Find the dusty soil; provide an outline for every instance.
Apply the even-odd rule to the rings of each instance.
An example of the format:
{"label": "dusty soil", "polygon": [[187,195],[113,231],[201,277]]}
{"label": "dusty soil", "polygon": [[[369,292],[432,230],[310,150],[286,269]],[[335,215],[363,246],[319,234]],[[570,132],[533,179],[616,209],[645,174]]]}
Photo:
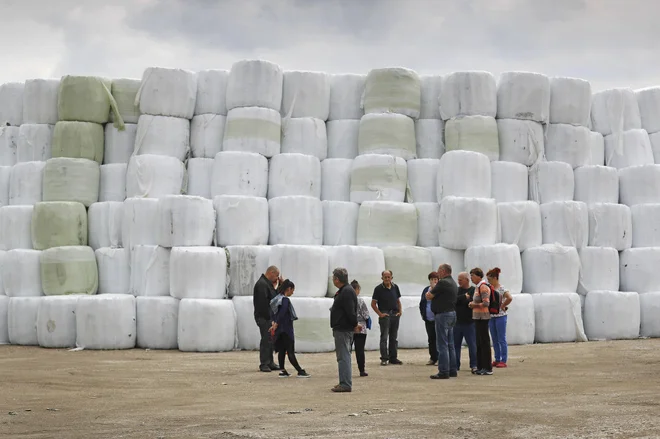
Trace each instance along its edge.
{"label": "dusty soil", "polygon": [[9,346],[0,347],[0,437],[41,438],[319,438],[324,437],[347,438],[658,438],[660,433],[660,339],[512,347],[508,369],[498,369],[493,377],[480,377],[460,372],[457,379],[439,381],[428,379],[434,368],[424,365],[428,356],[423,350],[403,350],[400,355],[405,365],[379,367],[377,352],[367,352],[369,378],[354,378],[353,393],[335,394],[329,391],[337,382],[335,354],[300,354],[301,364],[313,375],[311,379],[279,379],[276,373],[257,373],[257,352],[202,354],[134,350],[105,352],[95,351],[73,352]]}

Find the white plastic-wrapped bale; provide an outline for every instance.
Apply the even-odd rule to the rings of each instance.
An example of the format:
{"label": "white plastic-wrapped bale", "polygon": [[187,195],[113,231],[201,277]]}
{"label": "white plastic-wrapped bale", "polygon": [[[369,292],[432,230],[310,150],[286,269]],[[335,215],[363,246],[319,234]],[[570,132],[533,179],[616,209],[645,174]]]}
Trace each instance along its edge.
{"label": "white plastic-wrapped bale", "polygon": [[534,296],[527,294],[521,294],[516,296],[513,302],[508,306],[507,313],[507,341],[508,345],[524,345],[534,343],[535,331],[535,319]]}
{"label": "white plastic-wrapped bale", "polygon": [[509,244],[497,244],[493,245],[480,245],[468,248],[465,252],[465,267],[471,270],[472,268],[479,267],[485,272],[497,267],[501,268],[500,283],[509,290],[511,294],[517,294],[522,292],[523,284],[523,275],[520,251],[517,245]]}
{"label": "white plastic-wrapped bale", "polygon": [[328,145],[327,158],[339,158],[354,159],[358,154],[358,145],[361,120],[335,120],[326,122],[327,141]]}
{"label": "white plastic-wrapped bale", "polygon": [[452,276],[456,279],[459,273],[465,271],[467,267],[465,266],[464,257],[465,252],[462,250],[455,250],[442,247],[428,247],[432,255],[432,267],[434,271],[438,268],[440,264],[449,264],[452,268]]}
{"label": "white plastic-wrapped bale", "polygon": [[283,71],[279,66],[271,62],[263,60],[242,60],[233,64],[228,78],[226,94],[226,105],[228,111],[240,107],[262,107],[274,110],[279,114],[281,108],[283,92]]}
{"label": "white plastic-wrapped bale", "polygon": [[[330,323],[330,309],[334,303],[331,298],[316,298],[292,297],[291,302],[296,311],[298,318],[293,324],[295,333],[296,345],[296,350],[305,353],[330,352],[334,350],[335,346]],[[296,282],[296,294],[299,288]]]}
{"label": "white plastic-wrapped bale", "polygon": [[439,100],[440,106],[440,112],[442,119],[447,120],[460,116],[470,116],[479,115],[495,117],[497,112],[497,88],[494,76],[490,72],[476,71],[469,71],[465,72],[458,72],[452,73],[444,77]]}
{"label": "white plastic-wrapped bale", "polygon": [[53,296],[41,298],[38,310],[36,322],[37,337],[39,346],[46,348],[68,348],[75,347],[76,339],[76,321],[75,310],[79,296]]}
{"label": "white plastic-wrapped bale", "polygon": [[521,251],[542,245],[542,231],[540,207],[539,204],[533,201],[522,201],[518,202],[498,203],[498,211],[500,227],[500,239],[502,243],[513,244],[517,245]]}
{"label": "white plastic-wrapped bale", "polygon": [[310,155],[298,154],[280,154],[270,159],[268,187],[268,199],[285,196],[306,196],[320,198],[321,194],[321,165],[318,158]]}
{"label": "white plastic-wrapped bale", "polygon": [[22,124],[19,130],[16,153],[16,163],[34,161],[46,161],[52,157],[52,146],[54,126],[46,124]]}
{"label": "white plastic-wrapped bale", "polygon": [[111,124],[106,124],[105,129],[104,149],[103,162],[105,164],[121,163],[125,164],[129,163],[132,154],[133,154],[138,125],[134,123],[124,125],[124,130],[120,131]]}
{"label": "white plastic-wrapped bale", "polygon": [[[111,89],[111,93],[116,103],[117,109],[121,117],[126,124],[136,124],[140,115],[139,102],[136,102],[136,97],[141,85],[141,80],[139,79],[117,78],[112,80]],[[114,114],[111,111],[110,118],[111,122],[115,120]]]}
{"label": "white plastic-wrapped bale", "polygon": [[296,296],[301,297],[325,297],[327,290],[328,268],[328,255],[325,248],[318,246],[278,245],[272,247],[269,258],[269,265],[277,266],[280,270],[281,275],[284,279],[288,278],[293,280],[296,285]]}
{"label": "white plastic-wrapped bale", "polygon": [[496,120],[499,144],[499,160],[506,161],[517,162],[527,166],[531,166],[543,158],[545,149],[543,125],[537,122],[525,120],[509,119],[499,119]]}
{"label": "white plastic-wrapped bale", "polygon": [[446,152],[457,150],[472,151],[484,154],[492,161],[499,160],[499,156],[500,152],[497,123],[493,117],[476,115],[478,116],[462,116],[445,121],[444,132],[445,146]]}
{"label": "white plastic-wrapped bale", "polygon": [[402,158],[405,160],[416,158],[416,151],[415,128],[414,121],[410,117],[395,113],[375,113],[371,114],[366,114],[360,121],[358,141],[358,152],[360,155],[369,154],[387,154]]}
{"label": "white plastic-wrapped bale", "polygon": [[[398,347],[405,349],[419,349],[428,347],[428,338],[423,320],[420,317],[418,312],[419,308],[419,297],[407,297],[403,296],[401,301],[403,312],[399,324],[400,332],[398,336]],[[422,295],[420,290],[416,296]],[[380,336],[374,334],[374,338]]]}
{"label": "white plastic-wrapped bale", "polygon": [[323,244],[327,246],[348,245],[356,245],[357,233],[357,227],[359,211],[359,204],[345,201],[322,201],[323,215]]}
{"label": "white plastic-wrapped bale", "polygon": [[476,245],[491,245],[498,242],[499,229],[497,205],[494,199],[454,197],[444,197],[440,205],[439,228],[439,242],[440,246],[452,249],[463,250]]}
{"label": "white plastic-wrapped bale", "polygon": [[437,203],[437,194],[436,189],[440,164],[440,160],[436,159],[414,159],[407,162],[407,172],[409,193],[407,195],[407,201],[412,202]]}
{"label": "white plastic-wrapped bale", "polygon": [[440,207],[438,203],[434,202],[420,202],[414,204],[417,211],[418,225],[418,232],[417,245],[421,247],[435,247],[439,245],[439,219]]}
{"label": "white plastic-wrapped bale", "polygon": [[634,339],[640,336],[640,301],[639,294],[635,292],[620,292],[616,290],[602,290],[600,291],[590,291],[586,296],[584,307],[584,326],[587,337],[591,340],[601,340]]}
{"label": "white plastic-wrapped bale", "polygon": [[46,162],[36,161],[18,163],[12,167],[10,176],[9,193],[9,205],[34,205],[42,200],[42,190],[44,170],[46,166]]}
{"label": "white plastic-wrapped bale", "polygon": [[649,134],[649,138],[654,158],[654,163],[656,164],[660,163],[660,132],[656,132],[658,133]]}
{"label": "white plastic-wrapped bale", "polygon": [[211,186],[211,194],[213,198],[220,195],[239,195],[261,197],[266,197],[268,189],[268,160],[263,156],[257,153],[241,152],[232,152],[224,151],[217,154],[214,159]]}
{"label": "white plastic-wrapped bale", "polygon": [[549,244],[558,243],[562,245],[580,248],[588,245],[589,233],[589,224],[588,209],[586,204],[582,202],[570,201],[560,201],[542,204],[541,208],[543,244]]}
{"label": "white plastic-wrapped bale", "polygon": [[[5,262],[7,255],[7,251],[4,250],[0,250],[0,297],[5,295],[4,283],[2,279],[3,270],[3,266]],[[2,324],[0,324],[1,328]],[[1,316],[1,311],[0,314]]]}
{"label": "white plastic-wrapped bale", "polygon": [[415,246],[417,242],[418,230],[417,210],[413,204],[385,201],[366,201],[361,204],[358,217],[357,236],[357,245],[364,246],[384,247],[389,246]]}
{"label": "white plastic-wrapped bale", "polygon": [[597,165],[601,166],[605,165],[605,148],[604,139],[603,135],[597,132],[591,131],[590,134],[590,157],[587,164],[593,165]]}
{"label": "white plastic-wrapped bale", "polygon": [[[660,319],[658,319],[658,313],[660,313],[660,292],[649,292],[644,294],[639,294],[640,310],[640,336],[645,337],[660,337]],[[0,302],[0,307],[2,306]]]}
{"label": "white plastic-wrapped bale", "polygon": [[380,248],[361,246],[334,246],[332,247],[326,247],[328,258],[328,296],[332,298],[337,290],[333,283],[333,270],[340,267],[346,269],[350,280],[354,279],[358,281],[364,291],[370,291],[371,288],[381,283],[381,274],[385,267],[385,261],[383,252]]}
{"label": "white plastic-wrapped bale", "polygon": [[491,176],[491,166],[489,158],[483,154],[471,151],[449,151],[442,155],[438,171],[436,193],[439,204],[446,197],[461,197],[490,198],[492,193]]}
{"label": "white plastic-wrapped bale", "polygon": [[429,249],[421,247],[393,246],[383,248],[386,269],[392,272],[395,282],[399,287],[401,294],[405,296],[419,296],[421,292],[427,285],[427,277],[430,272],[435,270],[432,266],[432,256]]}
{"label": "white plastic-wrapped bale", "polygon": [[286,71],[283,76],[283,83],[281,113],[283,117],[300,118],[315,118],[323,121],[327,120],[329,115],[330,95],[331,84],[328,74],[320,72],[292,71]]}
{"label": "white plastic-wrapped bale", "polygon": [[102,163],[104,154],[104,128],[102,124],[88,122],[60,121],[55,125],[52,140],[52,157],[65,157],[86,159],[95,161],[100,164]]}
{"label": "white plastic-wrapped bale", "polygon": [[576,293],[566,292],[561,293],[537,294],[533,297],[535,313],[535,342],[540,343],[549,343],[587,341],[583,324],[580,298]]}
{"label": "white plastic-wrapped bale", "polygon": [[226,297],[227,271],[227,257],[224,249],[215,247],[196,247],[192,248],[182,247],[176,247],[172,249],[170,259],[169,288],[171,296],[181,299],[222,299]]}
{"label": "white plastic-wrapped bale", "polygon": [[660,203],[660,165],[644,165],[620,169],[619,172],[619,197],[620,203],[632,206],[637,204],[656,203]]}
{"label": "white plastic-wrapped bale", "polygon": [[98,291],[99,294],[133,294],[130,292],[131,270],[129,258],[130,250],[122,248],[110,248],[106,247],[95,250],[95,256],[97,261],[99,282]]}
{"label": "white plastic-wrapped bale", "polygon": [[43,299],[39,297],[11,297],[9,301],[8,312],[8,334],[9,342],[15,345],[38,346],[38,336],[36,324],[40,304]]}
{"label": "white plastic-wrapped bale", "polygon": [[317,198],[302,196],[279,197],[269,200],[269,244],[316,245],[322,245],[323,239],[323,211],[321,201]]}
{"label": "white plastic-wrapped bale", "polygon": [[[229,297],[244,296],[249,296],[252,301],[253,289],[255,284],[260,277],[265,272],[269,265],[269,258],[272,247],[268,246],[227,246],[226,249],[229,259],[228,278],[228,293]],[[241,323],[239,318],[239,324]]]}
{"label": "white plastic-wrapped bale", "polygon": [[142,155],[147,154],[160,155],[172,157],[182,161],[186,159],[190,151],[190,120],[181,118],[165,116],[155,116],[143,114],[138,121],[135,142],[134,153]]}
{"label": "white plastic-wrapped bale", "polygon": [[529,192],[530,200],[542,204],[559,201],[568,201],[573,200],[574,192],[574,175],[572,167],[568,164],[563,162],[540,162],[529,169]]}
{"label": "white plastic-wrapped bale", "polygon": [[496,161],[490,163],[491,177],[491,198],[493,198],[499,203],[505,202],[528,201],[528,171],[527,167],[519,163],[502,161]]}
{"label": "white plastic-wrapped bale", "polygon": [[444,134],[444,122],[440,119],[420,119],[415,121],[416,156],[420,159],[438,159],[445,153]]}
{"label": "white plastic-wrapped bale", "polygon": [[156,67],[150,67],[144,71],[140,88],[136,97],[141,113],[149,115],[166,116],[188,119],[193,118],[197,93],[197,76],[192,72],[180,69],[171,69]]}
{"label": "white plastic-wrapped bale", "polygon": [[653,275],[660,263],[660,248],[656,247],[647,247],[645,248],[634,248],[625,250],[620,253],[620,290],[627,291],[634,291],[640,294],[650,292],[657,291],[657,279]]}
{"label": "white plastic-wrapped bale", "polygon": [[[104,247],[111,247],[113,248],[122,246],[122,228],[124,217],[124,203],[115,201],[94,203],[90,206],[83,224],[85,228],[84,237],[84,243],[78,244],[58,244],[61,245],[87,245],[87,223],[89,232],[89,245],[95,250]],[[64,210],[58,217],[64,220],[72,217],[74,206],[62,206],[59,210]],[[73,237],[80,236],[80,234],[72,235],[74,230],[73,226],[69,226],[71,238],[66,242],[71,242]],[[53,203],[40,203],[35,208],[35,212],[44,205]],[[66,230],[64,224],[55,230]],[[33,231],[33,241],[35,234]],[[150,224],[151,228],[155,225]],[[64,211],[65,207],[69,208]]]}
{"label": "white plastic-wrapped bale", "polygon": [[100,174],[100,168],[98,163],[90,160],[70,158],[52,158],[47,161],[43,173],[43,184],[42,197],[43,201],[76,201],[81,203],[88,207],[93,203],[98,201]]}
{"label": "white plastic-wrapped bale", "polygon": [[281,118],[280,113],[272,109],[256,107],[249,107],[245,108],[236,108],[228,112],[225,128],[222,151],[255,152],[270,158],[280,153],[281,147]]}
{"label": "white plastic-wrapped bale", "polygon": [[100,165],[99,201],[100,202],[105,202],[110,201],[123,202],[126,198],[126,177],[128,164],[124,163],[113,163],[115,164]]}
{"label": "white plastic-wrapped bale", "polygon": [[190,124],[190,144],[192,156],[196,158],[214,158],[216,154],[222,150],[223,141],[226,122],[226,117],[221,115],[213,114],[202,114],[194,116]]}
{"label": "white plastic-wrapped bale", "polygon": [[642,165],[654,164],[654,159],[650,141],[648,134],[643,129],[636,129],[604,136],[605,154],[606,165],[620,169],[626,167]]}
{"label": "white plastic-wrapped bale", "polygon": [[211,245],[215,228],[215,214],[212,201],[206,198],[183,195],[170,195],[159,198],[158,203],[159,245],[164,247],[187,246],[207,246]]}
{"label": "white plastic-wrapped bale", "polygon": [[137,296],[165,296],[170,295],[170,276],[171,272],[170,267],[170,249],[158,246],[150,245],[135,245],[130,251],[130,283],[128,293]]}
{"label": "white plastic-wrapped bale", "polygon": [[213,203],[216,217],[215,238],[215,244],[220,247],[231,245],[268,245],[269,227],[269,211],[268,202],[265,198],[257,197],[222,195],[214,198]]}
{"label": "white plastic-wrapped bale", "polygon": [[11,297],[34,297],[43,295],[39,260],[41,251],[21,249],[15,249],[7,252],[2,268],[2,278],[5,294]]}
{"label": "white plastic-wrapped bale", "polygon": [[639,107],[634,91],[629,88],[615,88],[598,92],[593,94],[591,108],[591,121],[593,130],[599,132],[605,136],[630,130],[641,129],[641,119]]}
{"label": "white plastic-wrapped bale", "polygon": [[0,126],[20,126],[23,122],[23,110],[24,92],[25,82],[11,82],[0,85]]}
{"label": "white plastic-wrapped bale", "polygon": [[196,73],[197,79],[197,89],[194,113],[196,115],[208,114],[227,115],[226,93],[227,95],[227,85],[229,77],[229,71],[225,70],[204,70]]}
{"label": "white plastic-wrapped bale", "polygon": [[376,154],[359,155],[353,160],[350,178],[350,201],[360,203],[371,201],[382,201],[403,202],[405,198],[407,181],[407,163],[400,157],[394,157],[390,155]]}
{"label": "white plastic-wrapped bale", "polygon": [[364,115],[361,106],[361,100],[365,85],[366,79],[366,75],[354,74],[336,74],[330,76],[330,100],[328,121],[353,119],[358,120]]}
{"label": "white plastic-wrapped bale", "polygon": [[188,178],[187,185],[187,195],[198,196],[211,199],[211,185],[213,172],[214,160],[213,158],[193,158],[188,160],[187,165],[187,174]]}
{"label": "white plastic-wrapped bale", "polygon": [[55,124],[58,120],[58,96],[60,83],[60,79],[30,79],[25,81],[23,96],[23,104],[22,109],[23,113],[22,124]]}
{"label": "white plastic-wrapped bale", "polygon": [[[45,250],[53,247],[68,246],[86,246],[88,242],[88,222],[87,211],[81,203],[73,202],[42,202],[36,204],[33,210],[31,224],[32,247],[36,250]],[[100,204],[95,202],[90,208],[90,213],[93,206]]]}
{"label": "white plastic-wrapped bale", "polygon": [[[255,324],[253,299],[252,297],[234,296],[232,302],[235,311],[236,319],[237,343],[236,348],[243,350],[259,350],[260,342],[261,338],[258,326]],[[299,351],[297,345],[295,350]],[[250,296],[253,294],[250,290]]]}
{"label": "white plastic-wrapped bale", "polygon": [[31,225],[33,210],[33,206],[2,206],[0,209],[0,246],[3,250],[22,249],[32,249]]}
{"label": "white plastic-wrapped bale", "polygon": [[381,68],[371,70],[366,77],[365,88],[362,100],[362,106],[366,115],[372,113],[395,113],[417,119],[420,115],[421,101],[421,84],[419,76],[414,71],[404,68]]}
{"label": "white plastic-wrapped bale", "polygon": [[327,157],[328,147],[328,142],[325,122],[320,119],[308,117],[302,118],[285,118],[282,122],[281,153],[296,153],[314,156],[323,161]]}
{"label": "white plastic-wrapped bale", "polygon": [[421,93],[421,103],[419,119],[424,119],[428,120],[437,119],[441,119],[439,101],[443,79],[441,75],[420,75]]}
{"label": "white plastic-wrapped bale", "polygon": [[582,126],[588,126],[590,122],[591,104],[591,87],[588,81],[576,78],[558,77],[554,77],[550,79],[550,91],[549,122],[555,124],[568,124]]}
{"label": "white plastic-wrapped bale", "polygon": [[137,338],[136,343],[137,347],[145,349],[178,349],[177,339],[179,306],[179,300],[172,297],[138,297],[136,300]]}
{"label": "white plastic-wrapped bale", "polygon": [[59,121],[70,121],[91,122],[99,124],[103,124],[108,123],[111,106],[112,96],[110,91],[111,87],[111,80],[105,78],[90,76],[72,76],[68,75],[61,78],[58,95],[58,117]]}
{"label": "white plastic-wrapped bale", "polygon": [[632,246],[634,237],[634,230],[632,221],[631,210],[628,206],[610,203],[597,203],[589,206],[589,245],[599,247],[610,247],[620,251],[630,248]]}
{"label": "white plastic-wrapped bale", "polygon": [[577,291],[579,278],[580,260],[577,250],[573,247],[566,247],[556,244],[549,244],[530,248],[524,250],[521,257],[523,272],[523,292],[531,294],[573,292]]}
{"label": "white plastic-wrapped bale", "polygon": [[177,158],[159,155],[135,155],[131,157],[126,173],[126,197],[157,198],[167,195],[180,194],[184,185],[185,171],[186,172],[184,164]]}
{"label": "white plastic-wrapped bale", "polygon": [[108,295],[86,296],[80,297],[75,310],[76,318],[76,345],[85,349],[100,350],[131,349],[135,347],[136,337],[136,298],[129,295]]}
{"label": "white plastic-wrapped bale", "polygon": [[124,248],[130,249],[136,245],[157,245],[159,233],[158,222],[159,218],[158,211],[158,200],[154,198],[128,198],[123,204],[123,216],[121,226],[121,241]]}
{"label": "white plastic-wrapped bale", "polygon": [[350,201],[350,191],[351,173],[353,160],[349,159],[341,159],[326,159],[321,162],[321,200],[328,201]]}
{"label": "white plastic-wrapped bale", "polygon": [[4,295],[0,295],[0,345],[10,344],[9,338],[8,331],[8,313],[10,298]]}
{"label": "white plastic-wrapped bale", "polygon": [[617,170],[611,167],[589,165],[580,167],[574,170],[574,200],[583,202],[589,205],[596,203],[618,203],[619,197],[619,179]]}
{"label": "white plastic-wrapped bale", "polygon": [[497,117],[500,118],[531,120],[539,122],[547,122],[549,116],[550,94],[550,81],[548,77],[542,74],[526,72],[506,72],[501,74],[497,86]]}
{"label": "white plastic-wrapped bale", "polygon": [[636,98],[639,108],[641,120],[641,127],[650,134],[655,133],[660,131],[660,87],[657,86],[640,89],[635,91]]}
{"label": "white plastic-wrapped bale", "polygon": [[53,247],[40,253],[40,266],[42,289],[45,295],[49,296],[56,295],[81,294],[94,295],[98,290],[98,272],[96,259],[92,247],[82,246]]}
{"label": "white plastic-wrapped bale", "polygon": [[602,290],[610,290],[617,291],[619,288],[619,254],[617,250],[613,248],[603,247],[584,247],[578,251],[580,259],[580,276],[577,290],[578,294],[585,295],[591,291]]}
{"label": "white plastic-wrapped bale", "polygon": [[639,204],[631,207],[630,209],[632,220],[632,247],[660,247],[660,204],[657,203],[653,204]]}
{"label": "white plastic-wrapped bale", "polygon": [[201,299],[182,299],[179,305],[178,326],[177,337],[179,351],[202,352],[210,352],[231,351],[236,345],[236,314],[231,300]]}
{"label": "white plastic-wrapped bale", "polygon": [[549,124],[546,129],[545,150],[546,160],[551,161],[566,162],[574,168],[589,164],[591,157],[590,149],[591,145],[591,135],[589,129],[585,127],[565,124]]}
{"label": "white plastic-wrapped bale", "polygon": [[0,166],[0,207],[5,206],[9,204],[9,191],[10,181],[12,166]]}
{"label": "white plastic-wrapped bale", "polygon": [[14,166],[17,162],[17,147],[20,129],[19,127],[9,126],[0,126],[0,166]]}

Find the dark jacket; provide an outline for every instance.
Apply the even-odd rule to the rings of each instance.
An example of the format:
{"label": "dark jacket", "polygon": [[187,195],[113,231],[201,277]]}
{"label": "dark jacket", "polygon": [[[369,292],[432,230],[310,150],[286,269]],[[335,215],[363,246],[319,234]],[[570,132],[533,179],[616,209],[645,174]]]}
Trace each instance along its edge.
{"label": "dark jacket", "polygon": [[465,295],[467,292],[470,296],[472,298],[475,290],[475,286],[472,286],[467,289],[459,288],[458,289],[456,306],[457,324],[469,324],[473,323],[472,309],[468,305],[473,299],[467,299]]}
{"label": "dark jacket", "polygon": [[333,330],[344,331],[353,331],[357,324],[357,296],[353,288],[349,285],[345,285],[335,294],[333,304],[331,310],[330,323]]}
{"label": "dark jacket", "polygon": [[253,295],[254,315],[255,319],[261,319],[270,320],[271,316],[270,302],[277,294],[271,282],[263,274],[254,285]]}
{"label": "dark jacket", "polygon": [[447,276],[446,278],[440,279],[431,292],[433,296],[431,307],[432,312],[436,314],[455,311],[455,306],[457,299],[457,292],[458,288],[456,283],[451,276]]}
{"label": "dark jacket", "polygon": [[425,296],[428,291],[430,288],[430,286],[426,286],[428,287],[425,287],[421,295],[421,298],[419,306],[421,316],[423,321],[428,321],[426,317],[426,314],[427,300]]}

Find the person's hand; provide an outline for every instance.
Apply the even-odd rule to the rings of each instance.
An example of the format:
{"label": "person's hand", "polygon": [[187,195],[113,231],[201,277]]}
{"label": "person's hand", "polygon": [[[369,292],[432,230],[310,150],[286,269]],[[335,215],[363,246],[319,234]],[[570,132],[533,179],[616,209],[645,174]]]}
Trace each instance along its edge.
{"label": "person's hand", "polygon": [[467,299],[471,299],[470,295],[468,294],[470,293],[466,293],[465,295]]}
{"label": "person's hand", "polygon": [[397,312],[395,316],[398,317],[399,317],[403,314],[402,313],[400,310],[399,312]]}
{"label": "person's hand", "polygon": [[359,324],[354,328],[354,332],[356,333],[360,333],[362,329],[362,326],[363,325]]}
{"label": "person's hand", "polygon": [[379,313],[379,318],[384,318],[388,316],[387,314],[383,313]]}
{"label": "person's hand", "polygon": [[471,303],[468,303],[468,307],[472,309],[473,307],[473,302],[469,302]]}
{"label": "person's hand", "polygon": [[277,329],[278,325],[276,322],[272,322],[271,328],[272,327],[273,329]]}
{"label": "person's hand", "polygon": [[425,297],[427,300],[431,300],[433,299],[433,295],[429,292],[428,291],[425,295]]}

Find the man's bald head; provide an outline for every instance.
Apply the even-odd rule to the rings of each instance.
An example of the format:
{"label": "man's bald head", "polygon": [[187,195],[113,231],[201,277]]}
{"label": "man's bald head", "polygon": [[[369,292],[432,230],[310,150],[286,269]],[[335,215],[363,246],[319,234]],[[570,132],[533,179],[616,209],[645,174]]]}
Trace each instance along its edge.
{"label": "man's bald head", "polygon": [[460,274],[459,272],[457,279],[458,283],[461,288],[469,288],[469,285],[470,281],[469,276],[467,272],[461,272]]}

